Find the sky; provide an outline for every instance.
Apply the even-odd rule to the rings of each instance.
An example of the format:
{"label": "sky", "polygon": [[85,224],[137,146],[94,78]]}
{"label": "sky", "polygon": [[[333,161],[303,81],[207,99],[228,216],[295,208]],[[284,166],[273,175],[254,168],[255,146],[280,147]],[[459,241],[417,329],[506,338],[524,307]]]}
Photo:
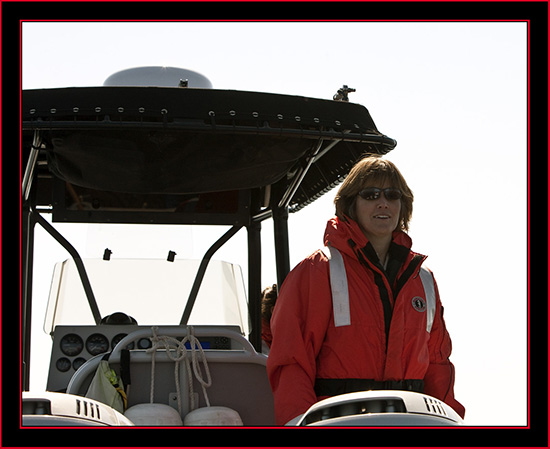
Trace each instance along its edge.
{"label": "sky", "polygon": [[[413,216],[409,231],[415,251],[429,256],[426,263],[434,272],[445,311],[445,320],[454,345],[451,359],[456,369],[455,397],[466,407],[466,424],[477,426],[524,426],[527,422],[527,24],[523,22],[206,22],[108,22],[24,22],[22,30],[22,89],[102,85],[106,78],[117,71],[137,66],[165,66],[191,69],[208,77],[215,88],[277,93],[330,99],[343,84],[356,89],[349,100],[367,107],[379,131],[397,140],[397,147],[385,157],[398,166],[415,195]],[[291,267],[322,246],[326,221],[334,215],[334,190],[289,219]],[[37,251],[39,272],[35,274],[33,332],[40,333],[54,261],[64,260],[68,255],[37,228],[43,249]],[[56,225],[85,257],[101,257],[105,247],[95,226]],[[222,231],[206,229],[191,235],[193,243],[186,246],[171,242],[181,256],[200,257]],[[262,280],[266,286],[275,282],[270,221],[264,222]],[[246,237],[242,232],[214,257],[246,264]],[[33,337],[31,367],[49,364],[49,336]],[[128,251],[128,257],[167,257],[145,239]],[[44,374],[32,374],[31,389],[45,389]],[[113,230],[119,240],[130,238],[120,229]],[[170,229],[162,237],[169,240]]]}

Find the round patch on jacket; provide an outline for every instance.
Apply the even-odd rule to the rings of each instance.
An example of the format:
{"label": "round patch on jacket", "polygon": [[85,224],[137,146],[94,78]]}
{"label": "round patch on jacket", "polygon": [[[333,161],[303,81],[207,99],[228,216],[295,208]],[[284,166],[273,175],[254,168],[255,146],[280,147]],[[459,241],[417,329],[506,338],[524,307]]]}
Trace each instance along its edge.
{"label": "round patch on jacket", "polygon": [[419,312],[424,312],[426,309],[426,303],[424,299],[421,297],[417,296],[412,299],[412,305],[415,310]]}

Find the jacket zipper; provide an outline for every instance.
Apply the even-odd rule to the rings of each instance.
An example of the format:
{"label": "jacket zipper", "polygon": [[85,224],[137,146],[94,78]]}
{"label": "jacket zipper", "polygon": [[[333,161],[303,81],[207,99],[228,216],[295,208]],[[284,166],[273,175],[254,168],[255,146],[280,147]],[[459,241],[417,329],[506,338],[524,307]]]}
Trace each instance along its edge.
{"label": "jacket zipper", "polygon": [[368,259],[368,255],[361,249],[356,249],[356,246],[354,242],[350,240],[350,244],[360,263],[373,272],[375,283],[378,289],[382,304],[383,310],[385,335],[386,337],[386,351],[388,342],[389,334],[393,310],[393,306],[391,300],[391,290],[386,277],[382,270],[374,263]]}
{"label": "jacket zipper", "polygon": [[365,266],[373,272],[375,283],[378,289],[382,304],[384,315],[384,324],[386,339],[386,351],[388,342],[393,310],[393,306],[400,291],[417,270],[425,257],[419,254],[415,254],[403,273],[396,281],[395,286],[395,290],[389,285],[389,281],[384,271],[379,264],[370,258],[364,248],[360,249],[356,249],[356,244],[350,238],[349,243],[359,261]]}

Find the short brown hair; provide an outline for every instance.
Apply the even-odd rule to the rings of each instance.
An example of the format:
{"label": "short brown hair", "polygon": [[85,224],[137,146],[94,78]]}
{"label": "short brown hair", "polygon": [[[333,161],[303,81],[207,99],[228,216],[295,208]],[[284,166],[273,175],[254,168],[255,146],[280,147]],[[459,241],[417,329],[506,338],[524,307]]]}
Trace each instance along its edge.
{"label": "short brown hair", "polygon": [[397,228],[408,232],[409,223],[412,216],[412,205],[414,197],[411,191],[401,173],[393,163],[376,155],[370,155],[365,157],[355,164],[339,189],[335,198],[334,203],[336,207],[336,215],[342,220],[349,218],[356,220],[355,207],[357,195],[364,187],[380,187],[385,183],[394,188],[400,189],[403,194],[401,200],[401,210],[399,222]]}

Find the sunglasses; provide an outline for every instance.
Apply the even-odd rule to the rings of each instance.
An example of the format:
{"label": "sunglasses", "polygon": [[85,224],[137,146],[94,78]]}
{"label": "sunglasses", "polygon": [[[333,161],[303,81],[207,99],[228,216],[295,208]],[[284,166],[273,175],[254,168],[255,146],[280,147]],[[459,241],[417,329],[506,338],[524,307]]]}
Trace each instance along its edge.
{"label": "sunglasses", "polygon": [[375,200],[379,198],[383,192],[386,199],[392,201],[401,199],[402,195],[401,190],[394,188],[388,188],[382,189],[374,187],[369,187],[361,190],[358,194],[362,199],[369,200]]}

